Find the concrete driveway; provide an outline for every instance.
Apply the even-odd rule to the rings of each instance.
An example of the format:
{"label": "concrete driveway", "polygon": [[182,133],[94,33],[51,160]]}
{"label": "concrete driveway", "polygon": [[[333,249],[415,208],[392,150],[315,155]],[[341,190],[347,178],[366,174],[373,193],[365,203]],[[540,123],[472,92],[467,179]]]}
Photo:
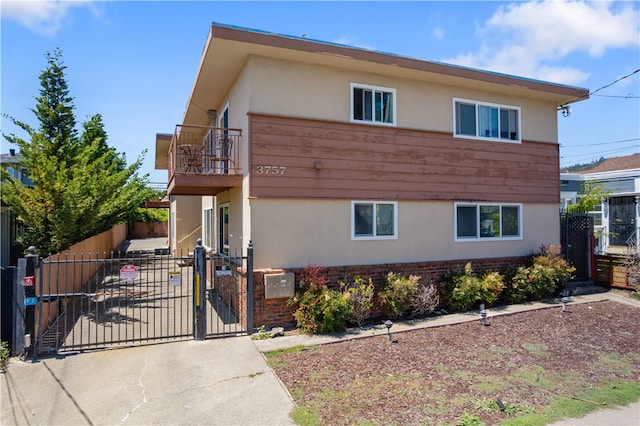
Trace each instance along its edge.
{"label": "concrete driveway", "polygon": [[1,408],[0,425],[134,425],[161,424],[184,425],[287,425],[292,423],[288,416],[293,406],[292,400],[268,366],[251,339],[247,336],[201,341],[184,341],[120,349],[68,354],[63,358],[44,358],[34,363],[12,360],[6,373],[0,374],[1,392]]}

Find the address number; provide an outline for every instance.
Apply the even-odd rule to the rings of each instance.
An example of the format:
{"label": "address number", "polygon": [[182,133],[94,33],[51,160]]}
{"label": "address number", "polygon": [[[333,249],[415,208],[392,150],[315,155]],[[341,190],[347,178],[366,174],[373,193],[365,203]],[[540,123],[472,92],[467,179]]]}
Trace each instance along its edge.
{"label": "address number", "polygon": [[260,165],[256,166],[256,174],[259,175],[280,175],[280,176],[284,175],[286,170],[286,166],[263,165]]}

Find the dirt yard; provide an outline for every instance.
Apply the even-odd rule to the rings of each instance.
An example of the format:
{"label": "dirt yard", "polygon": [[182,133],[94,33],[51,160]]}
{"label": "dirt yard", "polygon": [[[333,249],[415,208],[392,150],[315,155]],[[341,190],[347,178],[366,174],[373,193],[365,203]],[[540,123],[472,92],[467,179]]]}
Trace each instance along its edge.
{"label": "dirt yard", "polygon": [[[386,337],[372,337],[325,345],[302,351],[281,354],[270,359],[277,374],[299,405],[318,415],[321,424],[364,424],[431,425],[454,424],[461,414],[475,414],[487,424],[496,424],[518,413],[539,412],[553,400],[575,397],[592,387],[618,380],[640,383],[640,308],[611,301],[569,305],[569,312],[563,314],[559,306],[516,314],[490,317],[488,326],[481,325],[479,321],[461,324],[416,330],[394,334],[392,343]],[[504,406],[504,410],[496,409],[496,398]]]}

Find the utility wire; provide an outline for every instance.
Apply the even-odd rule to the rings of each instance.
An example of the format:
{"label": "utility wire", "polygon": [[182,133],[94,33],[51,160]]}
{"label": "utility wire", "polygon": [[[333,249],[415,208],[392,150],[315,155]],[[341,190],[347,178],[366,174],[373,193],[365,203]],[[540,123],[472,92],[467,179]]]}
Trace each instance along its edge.
{"label": "utility wire", "polygon": [[[589,146],[606,145],[622,143],[636,141],[640,140],[640,138],[634,138],[630,139],[621,140],[606,142],[594,143],[590,143],[575,145],[570,146],[572,147],[580,147]],[[561,147],[562,147],[566,146],[561,143]]]}
{"label": "utility wire", "polygon": [[635,74],[640,72],[640,68],[632,72],[615,80],[612,82],[599,88],[594,91],[589,93],[589,94],[578,97],[577,98],[562,105],[561,106],[566,106],[572,103],[574,103],[587,98],[594,95],[598,92],[615,84],[618,82],[630,77]]}
{"label": "utility wire", "polygon": [[640,98],[640,96],[631,95],[631,94],[623,96],[624,95],[606,95],[599,94],[595,95],[592,96],[596,96],[601,97],[615,98],[632,99],[636,99]]}

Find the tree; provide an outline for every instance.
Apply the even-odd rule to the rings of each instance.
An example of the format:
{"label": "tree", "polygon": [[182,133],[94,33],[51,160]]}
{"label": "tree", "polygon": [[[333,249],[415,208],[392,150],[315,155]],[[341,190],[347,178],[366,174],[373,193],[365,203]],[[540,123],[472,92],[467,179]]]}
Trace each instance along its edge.
{"label": "tree", "polygon": [[596,206],[601,204],[604,199],[609,195],[610,191],[605,190],[604,184],[591,181],[584,181],[581,186],[581,190],[576,203],[568,206],[567,213],[587,213],[591,211],[594,211]]}
{"label": "tree", "polygon": [[26,246],[34,245],[42,255],[62,251],[77,242],[108,229],[115,224],[125,222],[127,217],[152,195],[153,191],[148,185],[148,177],[137,174],[142,162],[142,156],[128,167],[124,154],[120,154],[106,144],[107,136],[99,113],[84,123],[82,135],[78,138],[72,102],[65,78],[61,49],[56,49],[53,54],[46,52],[47,67],[40,76],[41,88],[34,112],[40,124],[37,130],[22,122],[11,118],[15,124],[28,134],[28,141],[13,134],[3,136],[10,142],[19,146],[22,155],[21,166],[28,172],[32,185],[26,185],[3,172],[2,199],[25,227],[25,233],[20,242]]}

